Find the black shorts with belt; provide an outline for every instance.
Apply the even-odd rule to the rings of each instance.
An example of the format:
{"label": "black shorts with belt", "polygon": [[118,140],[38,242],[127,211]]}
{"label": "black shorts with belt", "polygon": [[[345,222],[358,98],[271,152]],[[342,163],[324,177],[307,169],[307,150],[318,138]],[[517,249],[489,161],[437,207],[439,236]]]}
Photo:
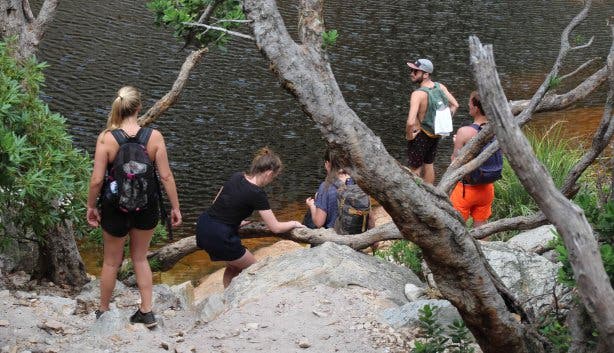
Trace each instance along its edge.
{"label": "black shorts with belt", "polygon": [[208,253],[212,261],[232,261],[237,260],[245,254],[246,250],[242,244],[238,232],[238,226],[230,225],[224,223],[218,220],[204,212],[200,216],[197,222],[196,229],[196,236],[197,246]]}

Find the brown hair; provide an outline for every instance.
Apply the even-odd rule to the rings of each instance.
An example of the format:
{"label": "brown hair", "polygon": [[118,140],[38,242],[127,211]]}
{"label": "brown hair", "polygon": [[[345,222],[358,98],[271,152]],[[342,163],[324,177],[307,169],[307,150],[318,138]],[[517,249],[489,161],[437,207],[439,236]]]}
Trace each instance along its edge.
{"label": "brown hair", "polygon": [[135,87],[129,86],[124,86],[117,91],[117,96],[113,102],[112,107],[107,120],[107,130],[111,130],[119,128],[124,118],[133,114],[141,108],[141,94]]}
{"label": "brown hair", "polygon": [[258,150],[252,161],[249,169],[247,174],[251,176],[269,171],[273,171],[275,173],[279,173],[282,168],[282,163],[280,157],[268,147],[263,147]]}
{"label": "brown hair", "polygon": [[478,108],[478,109],[481,114],[481,115],[485,115],[485,113],[483,109],[480,97],[478,91],[472,91],[470,95],[470,98],[473,105]]}
{"label": "brown hair", "polygon": [[329,147],[327,147],[324,153],[324,160],[330,163],[330,169],[327,174],[325,181],[327,186],[333,184],[336,179],[339,172],[343,167],[341,164],[340,159],[337,152]]}

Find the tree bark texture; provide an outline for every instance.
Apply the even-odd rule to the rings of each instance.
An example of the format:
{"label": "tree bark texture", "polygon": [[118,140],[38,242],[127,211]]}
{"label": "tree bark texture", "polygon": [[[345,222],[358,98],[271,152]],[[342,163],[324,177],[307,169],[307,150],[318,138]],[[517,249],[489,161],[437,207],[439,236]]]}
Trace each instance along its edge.
{"label": "tree bark texture", "polygon": [[295,96],[305,113],[314,120],[330,146],[344,152],[352,166],[349,171],[363,189],[380,203],[389,214],[403,235],[422,248],[424,257],[443,295],[453,303],[485,352],[521,352],[540,351],[539,345],[527,332],[524,326],[515,321],[498,292],[479,256],[476,246],[466,230],[463,220],[453,208],[446,194],[441,192],[404,170],[398,162],[388,154],[380,139],[365,125],[347,105],[340,91],[326,57],[319,44],[323,27],[322,2],[313,0],[299,1],[299,38],[303,44],[296,43],[288,33],[274,1],[245,0],[244,9],[252,24],[257,46],[270,62],[270,68],[281,79],[283,86]]}
{"label": "tree bark texture", "polygon": [[39,277],[48,279],[57,284],[78,287],[82,286],[89,281],[86,272],[85,267],[76,244],[72,227],[66,224],[60,224],[53,231],[49,233],[40,246],[41,248],[40,270]]}
{"label": "tree bark texture", "polygon": [[202,48],[197,50],[192,51],[186,58],[174,83],[170,91],[153,105],[143,116],[139,117],[138,122],[141,126],[145,126],[154,121],[163,114],[173,105],[178,101],[179,97],[189,78],[189,75],[192,70],[202,59],[204,55],[208,52],[208,48]]}
{"label": "tree bark texture", "polygon": [[[579,294],[589,314],[596,324],[600,333],[600,338],[606,342],[610,347],[614,347],[614,293],[604,269],[596,240],[582,210],[571,202],[556,188],[548,173],[535,157],[529,144],[514,119],[498,77],[492,52],[492,46],[482,46],[477,37],[470,37],[471,63],[487,115],[491,118],[504,153],[524,186],[539,206],[542,211],[563,237],[565,245],[568,250]],[[610,68],[610,78],[611,86],[607,101],[611,101],[614,90],[614,71]],[[608,62],[613,60],[614,55],[610,55]]]}
{"label": "tree bark texture", "polygon": [[0,2],[0,38],[5,41],[8,37],[17,36],[17,41],[16,43],[17,47],[13,54],[19,60],[25,59],[35,54],[39,43],[43,36],[49,24],[53,20],[59,1],[60,0],[45,0],[37,17],[34,16],[30,7],[28,0],[4,0]]}

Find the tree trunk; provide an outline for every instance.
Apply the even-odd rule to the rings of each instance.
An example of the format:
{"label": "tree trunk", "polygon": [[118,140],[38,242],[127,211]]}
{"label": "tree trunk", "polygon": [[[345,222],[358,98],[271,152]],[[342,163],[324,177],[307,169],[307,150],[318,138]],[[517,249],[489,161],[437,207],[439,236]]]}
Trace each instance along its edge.
{"label": "tree trunk", "polygon": [[[36,18],[33,14],[28,0],[1,0],[0,5],[0,39],[6,40],[10,37],[16,37],[15,46],[12,53],[17,60],[24,60],[34,55],[47,27],[55,15],[59,0],[45,0]],[[40,266],[39,273],[35,274],[40,278],[47,278],[55,283],[73,286],[80,286],[88,282],[84,266],[77,247],[71,227],[64,224],[58,224],[50,233],[45,235],[40,245]]]}
{"label": "tree trunk", "polygon": [[40,245],[40,249],[41,257],[39,265],[39,272],[35,275],[40,278],[46,278],[59,285],[65,285],[75,287],[80,287],[89,281],[84,265],[76,244],[73,231],[72,226],[65,224],[59,224],[53,231],[49,233],[45,239]]}
{"label": "tree trunk", "polygon": [[383,206],[404,236],[422,248],[424,257],[443,295],[453,303],[485,352],[538,352],[543,350],[538,342],[529,333],[525,327],[515,321],[493,283],[473,241],[467,233],[463,220],[453,208],[447,196],[406,171],[387,152],[381,141],[356,115],[346,104],[322,49],[321,40],[323,22],[321,1],[300,1],[299,18],[299,36],[302,44],[298,44],[291,39],[273,0],[245,0],[244,10],[251,21],[258,48],[271,63],[271,68],[280,78],[285,88],[295,95],[306,114],[316,122],[329,145],[344,152],[352,166],[350,172],[360,186]]}
{"label": "tree trunk", "polygon": [[13,55],[19,60],[25,59],[35,54],[38,45],[43,36],[48,25],[53,19],[59,0],[45,0],[37,17],[35,18],[31,10],[28,0],[4,0],[0,2],[0,22],[2,25],[0,28],[0,39],[4,40],[15,35],[16,39],[16,47]]}

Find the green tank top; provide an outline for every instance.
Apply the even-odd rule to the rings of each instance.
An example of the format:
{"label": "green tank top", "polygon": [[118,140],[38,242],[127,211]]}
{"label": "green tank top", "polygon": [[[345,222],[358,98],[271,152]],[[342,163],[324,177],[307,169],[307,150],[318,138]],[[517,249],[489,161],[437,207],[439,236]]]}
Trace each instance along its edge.
{"label": "green tank top", "polygon": [[448,100],[444,92],[440,87],[439,83],[435,82],[433,88],[421,87],[418,90],[426,92],[428,95],[428,103],[426,112],[424,118],[421,122],[421,127],[428,132],[434,136],[434,119],[437,110],[442,109],[448,106]]}

